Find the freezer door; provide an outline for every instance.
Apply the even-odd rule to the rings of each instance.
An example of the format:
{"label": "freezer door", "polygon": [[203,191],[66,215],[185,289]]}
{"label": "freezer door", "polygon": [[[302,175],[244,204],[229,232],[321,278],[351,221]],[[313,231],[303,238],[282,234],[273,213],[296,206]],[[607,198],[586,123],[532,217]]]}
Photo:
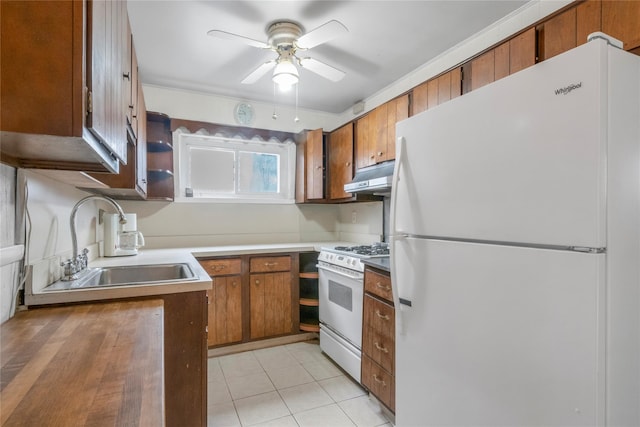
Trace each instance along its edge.
{"label": "freezer door", "polygon": [[391,233],[566,246],[605,247],[605,192],[607,116],[606,89],[606,45],[592,42],[419,114],[397,124],[396,181],[392,197],[394,222]]}
{"label": "freezer door", "polygon": [[513,426],[583,426],[604,425],[604,353],[605,255],[551,250],[421,239],[404,239],[394,242],[394,259],[397,320],[400,325],[396,340],[396,426],[490,425]]}

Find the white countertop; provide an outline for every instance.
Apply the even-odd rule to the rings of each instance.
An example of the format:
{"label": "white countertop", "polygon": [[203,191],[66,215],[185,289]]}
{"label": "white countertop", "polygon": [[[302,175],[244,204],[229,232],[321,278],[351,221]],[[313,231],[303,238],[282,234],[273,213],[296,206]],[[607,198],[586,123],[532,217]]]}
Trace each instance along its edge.
{"label": "white countertop", "polygon": [[103,257],[90,262],[89,267],[97,267],[143,265],[173,263],[188,263],[197,277],[196,280],[146,284],[65,290],[31,292],[27,290],[26,301],[27,305],[41,305],[48,304],[139,297],[206,290],[211,289],[212,283],[211,279],[199,263],[197,258],[251,254],[320,251],[321,247],[341,245],[354,245],[349,242],[309,242],[301,243],[239,245],[158,249],[142,249],[137,256],[115,257]]}

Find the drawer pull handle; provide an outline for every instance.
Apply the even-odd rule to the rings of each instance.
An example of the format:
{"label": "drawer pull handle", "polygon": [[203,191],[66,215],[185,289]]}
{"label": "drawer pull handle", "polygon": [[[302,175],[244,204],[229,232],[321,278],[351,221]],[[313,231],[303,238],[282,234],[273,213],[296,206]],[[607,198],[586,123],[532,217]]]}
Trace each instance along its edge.
{"label": "drawer pull handle", "polygon": [[237,287],[237,282],[235,281],[233,281],[232,284],[233,287]]}
{"label": "drawer pull handle", "polygon": [[383,314],[378,310],[376,310],[375,313],[378,317],[384,320],[389,320],[389,316],[385,314]]}
{"label": "drawer pull handle", "polygon": [[264,265],[268,267],[272,267],[278,264],[275,262],[265,262]]}
{"label": "drawer pull handle", "polygon": [[215,266],[214,267],[214,271],[219,271],[223,270],[228,266],[224,265],[217,265]]}
{"label": "drawer pull handle", "polygon": [[255,284],[258,285],[260,284],[260,281],[259,280],[255,280]]}
{"label": "drawer pull handle", "polygon": [[374,342],[374,346],[380,351],[384,351],[382,352],[387,353],[389,352],[388,349],[382,346],[380,346],[378,342]]}
{"label": "drawer pull handle", "polygon": [[378,377],[376,374],[373,374],[373,378],[377,383],[381,383],[383,387],[386,386],[386,382]]}
{"label": "drawer pull handle", "polygon": [[377,288],[386,291],[390,291],[391,289],[391,287],[387,285],[387,286],[382,285],[381,282],[377,282],[376,285]]}

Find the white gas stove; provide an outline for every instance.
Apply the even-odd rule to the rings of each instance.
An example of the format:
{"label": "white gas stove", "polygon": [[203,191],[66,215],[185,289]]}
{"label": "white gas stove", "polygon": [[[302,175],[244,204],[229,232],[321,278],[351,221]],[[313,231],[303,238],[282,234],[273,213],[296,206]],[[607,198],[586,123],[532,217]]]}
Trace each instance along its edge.
{"label": "white gas stove", "polygon": [[360,272],[364,272],[364,266],[361,260],[366,258],[385,257],[389,257],[389,247],[387,243],[376,242],[370,245],[344,246],[326,247],[322,247],[318,258],[319,262]]}
{"label": "white gas stove", "polygon": [[362,325],[364,282],[364,265],[362,260],[368,258],[389,256],[389,249],[387,243],[375,243],[371,245],[322,247],[318,257],[319,287],[320,345],[322,350],[355,379],[360,382],[362,335]]}

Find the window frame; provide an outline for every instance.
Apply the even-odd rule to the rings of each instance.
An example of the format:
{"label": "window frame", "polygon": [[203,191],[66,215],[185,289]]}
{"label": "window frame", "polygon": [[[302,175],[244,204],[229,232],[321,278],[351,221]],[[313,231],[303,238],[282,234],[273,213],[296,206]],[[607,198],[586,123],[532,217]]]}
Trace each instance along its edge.
{"label": "window frame", "polygon": [[[295,204],[296,145],[290,138],[282,142],[274,138],[266,141],[259,137],[248,139],[240,135],[229,137],[222,135],[212,135],[204,131],[193,133],[178,128],[173,134],[174,148],[174,201],[181,203],[245,203],[268,204]],[[190,180],[188,169],[190,158],[189,147],[218,148],[235,151],[234,170],[234,192],[225,195],[221,194],[209,197],[186,197],[187,184]],[[279,180],[278,184],[279,192],[262,194],[256,193],[238,192],[238,185],[239,177],[238,173],[240,152],[248,152],[279,155]]]}

